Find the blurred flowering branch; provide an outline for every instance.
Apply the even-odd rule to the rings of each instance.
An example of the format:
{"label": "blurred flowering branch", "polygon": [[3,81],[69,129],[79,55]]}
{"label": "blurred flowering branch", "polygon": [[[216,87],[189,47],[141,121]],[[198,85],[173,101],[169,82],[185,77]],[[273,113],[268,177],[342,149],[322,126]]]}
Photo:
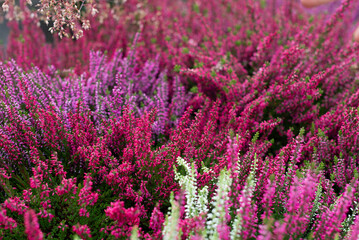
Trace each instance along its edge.
{"label": "blurred flowering branch", "polygon": [[[39,21],[43,21],[48,25],[51,21],[54,25],[48,28],[51,33],[58,32],[59,37],[69,37],[70,35],[68,29],[72,30],[72,37],[77,39],[83,36],[83,30],[86,30],[90,28],[90,23],[87,17],[89,14],[93,16],[98,12],[96,5],[96,1],[92,0],[63,0],[59,1],[53,0],[40,0],[33,4],[32,0],[21,0],[19,5],[16,4],[14,0],[4,0],[2,4],[2,9],[5,14],[5,17],[9,20],[22,20],[25,16],[29,16],[33,19]],[[37,11],[35,15],[34,9]]]}

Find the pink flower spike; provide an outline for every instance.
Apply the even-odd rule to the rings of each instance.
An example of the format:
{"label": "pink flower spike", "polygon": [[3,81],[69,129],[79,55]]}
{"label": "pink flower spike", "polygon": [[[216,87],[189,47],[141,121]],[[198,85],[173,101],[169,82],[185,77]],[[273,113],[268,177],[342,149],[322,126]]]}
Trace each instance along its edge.
{"label": "pink flower spike", "polygon": [[28,240],[42,240],[43,238],[43,234],[40,229],[38,221],[36,214],[34,210],[30,209],[31,210],[26,211],[24,215],[25,231],[26,235],[27,233]]}

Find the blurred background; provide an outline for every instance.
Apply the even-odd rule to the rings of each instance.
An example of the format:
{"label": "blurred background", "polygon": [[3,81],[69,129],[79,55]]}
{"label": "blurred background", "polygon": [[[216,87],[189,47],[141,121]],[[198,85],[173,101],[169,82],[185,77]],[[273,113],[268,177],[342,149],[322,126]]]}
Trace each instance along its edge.
{"label": "blurred background", "polygon": [[10,32],[6,22],[4,22],[0,24],[0,44],[4,44],[6,48],[9,32]]}
{"label": "blurred background", "polygon": [[[307,12],[314,14],[318,12],[325,12],[332,13],[339,5],[340,7],[340,2],[341,1],[337,0],[333,2],[316,8],[310,9],[306,9]],[[10,31],[8,27],[7,28],[7,23],[8,22],[4,21],[0,24],[0,44],[3,45],[6,50],[8,39],[8,38]],[[46,37],[47,41],[52,38],[50,33],[46,30],[46,25],[42,23],[42,28]],[[283,0],[278,0],[277,2],[279,3],[284,2]],[[32,1],[36,4],[40,1],[38,0],[36,1]],[[295,0],[298,1],[300,0]]]}

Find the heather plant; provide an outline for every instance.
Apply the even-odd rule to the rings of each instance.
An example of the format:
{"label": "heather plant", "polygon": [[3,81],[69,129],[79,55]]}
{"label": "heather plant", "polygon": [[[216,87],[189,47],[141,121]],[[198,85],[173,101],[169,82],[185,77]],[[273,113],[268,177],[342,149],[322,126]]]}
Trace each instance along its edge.
{"label": "heather plant", "polygon": [[[211,204],[213,208],[212,212],[208,214],[208,206],[207,208],[208,200],[208,193],[207,186],[198,191],[197,190],[196,170],[193,164],[191,166],[183,159],[179,157],[176,162],[184,168],[187,175],[183,176],[175,170],[176,177],[180,185],[185,191],[186,202],[185,207],[185,220],[180,219],[179,210],[180,206],[178,202],[174,201],[173,196],[171,202],[171,213],[166,217],[167,219],[164,226],[164,239],[174,239],[181,236],[177,232],[182,232],[179,226],[186,226],[181,221],[187,222],[191,219],[198,222],[205,220],[206,224],[205,229],[196,229],[197,234],[191,229],[187,230],[184,235],[188,238],[195,233],[197,236],[208,237],[208,239],[222,239],[221,234],[226,234],[218,231],[220,229],[225,230],[228,219],[228,214],[225,213],[228,206],[228,197],[231,180],[228,171],[224,170],[220,173],[217,186],[217,190]],[[203,219],[207,216],[207,220]],[[199,223],[196,225],[201,226]]]}
{"label": "heather plant", "polygon": [[[233,215],[228,212],[231,197],[230,190],[231,181],[229,172],[226,169],[221,172],[218,182],[218,189],[213,197],[212,202],[213,206],[210,211],[199,204],[197,209],[198,213],[192,219],[191,223],[192,231],[184,228],[188,223],[189,213],[194,199],[203,197],[203,190],[199,191],[192,191],[196,189],[196,182],[192,173],[197,171],[182,159],[178,158],[178,163],[186,169],[186,176],[178,176],[181,185],[185,191],[186,202],[182,207],[180,201],[175,201],[172,196],[171,207],[172,211],[165,222],[164,229],[164,239],[184,237],[187,239],[192,239],[191,235],[203,239],[248,239],[257,235],[259,239],[273,239],[308,237],[313,236],[316,238],[329,238],[339,237],[340,228],[345,227],[349,220],[352,225],[354,212],[343,222],[347,211],[353,200],[353,190],[349,185],[343,196],[339,196],[339,198],[329,206],[321,202],[322,187],[320,187],[321,181],[317,181],[323,177],[322,173],[311,170],[302,170],[303,174],[296,174],[291,185],[287,200],[282,203],[285,204],[285,213],[280,220],[276,214],[277,209],[275,202],[281,192],[274,193],[280,189],[273,188],[273,184],[268,183],[268,188],[264,189],[267,201],[265,211],[270,211],[262,215],[261,219],[262,225],[256,227],[256,221],[252,218],[260,213],[256,207],[258,203],[256,199],[254,193],[256,186],[256,163],[255,161],[244,188],[239,201],[241,205],[233,219]],[[186,209],[183,215],[180,213],[182,208]],[[180,224],[184,220],[186,224]],[[208,222],[204,226],[203,221]],[[198,222],[193,225],[193,221]],[[198,226],[202,226],[199,230]]]}
{"label": "heather plant", "polygon": [[117,52],[115,56],[111,61],[107,61],[107,56],[99,52],[92,52],[90,58],[89,73],[79,76],[62,78],[52,67],[49,74],[44,74],[37,67],[25,75],[22,71],[14,62],[4,65],[3,70],[5,76],[4,82],[7,93],[14,100],[7,100],[20,103],[22,101],[16,94],[17,87],[16,76],[22,76],[27,79],[32,88],[41,99],[41,104],[52,104],[56,108],[58,113],[65,119],[68,112],[76,109],[79,100],[82,100],[85,107],[92,111],[94,119],[98,121],[104,117],[108,118],[109,116],[120,117],[123,111],[124,106],[128,106],[139,116],[156,108],[158,114],[158,118],[154,124],[153,127],[156,134],[164,134],[167,128],[178,123],[178,119],[182,116],[190,96],[181,85],[179,77],[174,78],[170,88],[165,71],[160,72],[158,60],[148,61],[140,71],[139,66],[134,62],[135,50],[129,56],[124,58],[120,52]]}
{"label": "heather plant", "polygon": [[[352,22],[356,2],[345,0],[331,17],[318,16],[310,17],[293,2],[278,4],[274,1],[189,1],[128,1],[119,8],[104,4],[98,6],[102,13],[89,19],[99,30],[89,30],[81,40],[55,40],[52,46],[46,44],[44,38],[38,38],[40,58],[31,66],[35,48],[20,38],[35,39],[40,30],[27,21],[21,29],[15,29],[12,41],[14,60],[0,63],[0,235],[11,238],[100,239],[313,239],[357,238],[358,215],[358,108],[357,75],[358,44],[352,42],[349,26]],[[111,44],[106,47],[106,38]]]}
{"label": "heather plant", "polygon": [[[107,234],[117,237],[130,235],[133,224],[121,223],[116,216],[127,209],[121,202],[115,201],[114,195],[121,195],[123,201],[135,203],[128,211],[128,217],[133,216],[134,224],[138,224],[139,216],[146,217],[147,207],[153,206],[151,194],[157,192],[167,196],[174,186],[171,182],[167,166],[172,166],[170,160],[181,154],[206,157],[207,153],[192,148],[194,152],[181,152],[186,150],[179,135],[193,131],[194,135],[204,129],[204,138],[197,135],[192,144],[199,146],[216,141],[212,139],[215,129],[212,125],[218,118],[218,108],[209,104],[205,113],[199,114],[194,123],[188,126],[190,110],[180,123],[177,132],[171,133],[173,141],[165,147],[152,152],[152,133],[156,135],[154,115],[145,113],[141,120],[137,118],[129,105],[123,109],[122,115],[113,115],[96,121],[94,111],[85,96],[91,96],[81,91],[76,106],[67,109],[58,104],[56,92],[40,87],[46,82],[51,85],[49,79],[37,69],[30,73],[24,73],[13,63],[3,64],[3,109],[4,119],[2,133],[2,166],[11,172],[11,178],[4,173],[4,184],[3,207],[17,213],[15,221],[20,222],[26,208],[40,209],[40,225],[47,236],[68,237],[75,233],[96,237]],[[100,213],[105,213],[116,223],[106,222],[98,218],[104,225],[87,221],[92,216]],[[105,207],[96,208],[98,201],[103,206],[109,206],[112,200],[119,204],[105,211]],[[14,237],[21,237],[23,233],[19,227],[13,233],[5,232]],[[141,183],[132,178],[135,172],[141,178],[148,179]],[[7,192],[15,186],[24,193]],[[65,216],[71,212],[77,214],[69,220]],[[24,134],[12,136],[19,128]],[[62,212],[63,216],[58,214],[59,209],[69,209]],[[175,149],[180,153],[167,155]],[[134,161],[134,157],[142,159],[141,162]],[[207,124],[207,114],[212,120]],[[219,157],[219,153],[214,152],[210,154]],[[158,195],[158,202],[165,203]],[[133,190],[137,186],[141,194]],[[119,117],[124,121],[117,122]],[[201,141],[207,137],[206,143]],[[122,158],[120,162],[115,158]],[[222,149],[220,144],[217,148]],[[20,156],[15,155],[22,152]]]}
{"label": "heather plant", "polygon": [[[26,14],[21,23],[11,20],[8,24],[11,30],[8,44],[6,54],[3,58],[9,57],[14,59],[23,69],[27,70],[31,68],[33,63],[42,70],[47,72],[49,66],[53,66],[59,70],[63,70],[74,69],[77,74],[81,74],[89,70],[89,57],[91,51],[107,51],[111,57],[120,47],[126,54],[127,46],[131,40],[123,37],[124,31],[129,31],[127,35],[131,34],[131,39],[136,31],[127,30],[124,26],[126,22],[124,17],[119,16],[116,20],[114,15],[110,13],[110,6],[102,2],[98,6],[105,15],[101,15],[100,19],[90,15],[88,20],[91,28],[83,32],[84,36],[75,41],[70,38],[59,39],[55,34],[52,38],[45,37],[42,28]],[[64,75],[73,74],[72,71],[64,71]],[[114,24],[118,27],[113,28]]]}
{"label": "heather plant", "polygon": [[[143,73],[137,72],[135,64],[129,58],[122,61],[120,55],[106,66],[104,60],[105,56],[99,53],[92,55],[91,75],[77,78],[69,78],[62,79],[54,72],[52,76],[43,74],[39,69],[34,68],[32,72],[24,73],[13,61],[2,65],[2,115],[3,115],[1,144],[2,148],[2,182],[4,209],[9,208],[19,214],[18,218],[24,214],[22,209],[30,207],[40,209],[40,222],[48,236],[66,238],[75,233],[79,235],[98,237],[102,234],[110,234],[116,237],[130,235],[133,225],[118,222],[123,213],[134,217],[134,223],[138,224],[139,214],[146,215],[142,201],[143,197],[138,198],[131,187],[131,172],[135,170],[131,159],[135,156],[139,157],[139,151],[143,152],[144,161],[154,158],[150,148],[153,137],[159,134],[172,124],[176,124],[175,117],[180,117],[186,105],[186,96],[177,79],[173,92],[173,99],[180,102],[168,103],[168,90],[163,76],[157,79],[158,68],[154,62],[147,64]],[[124,202],[116,201],[114,206],[105,211],[105,207],[96,208],[96,203],[105,197],[109,207],[113,194],[125,194],[123,199],[131,199],[137,203],[133,211],[125,209]],[[91,214],[97,215],[99,211],[105,213],[116,223],[106,225],[88,222]],[[100,96],[109,102],[116,100],[116,108],[102,108],[99,101]],[[138,186],[145,195],[150,197],[145,181]],[[10,220],[5,226],[10,229],[14,226],[4,210],[4,221]],[[124,102],[135,92],[141,92],[141,98],[132,98],[130,102]],[[60,210],[62,214],[77,213],[70,220],[58,214]],[[104,161],[112,166],[107,173],[101,165]],[[154,110],[158,111],[159,120],[155,119],[153,114],[148,113]],[[24,234],[20,230],[13,232],[14,236],[20,237]],[[152,92],[158,90],[163,92],[162,99]],[[149,168],[148,164],[138,163],[140,168]],[[143,177],[147,178],[151,174],[144,169]],[[126,186],[127,190],[113,189],[115,187]],[[15,186],[21,193],[15,193],[11,190]],[[140,80],[148,80],[153,79],[152,85]],[[135,115],[145,117],[137,122]],[[21,128],[24,134],[15,134]],[[110,91],[115,92],[112,96],[106,96]],[[127,144],[134,147],[132,150],[126,148]],[[119,162],[113,157],[126,159]],[[154,167],[159,169],[158,162],[154,162]],[[95,178],[96,192],[92,189]],[[131,85],[133,80],[137,80],[135,86]],[[101,188],[105,191],[104,195],[100,194]],[[105,223],[102,218],[98,218],[99,222]],[[126,75],[119,80],[119,74]],[[97,225],[96,231],[91,224]],[[53,219],[56,213],[58,221]],[[118,122],[122,117],[124,122]],[[99,89],[100,78],[102,83]]]}
{"label": "heather plant", "polygon": [[[239,64],[235,69],[245,74],[249,65],[243,66],[242,62],[251,62],[251,55],[256,52],[254,47],[260,43],[259,39],[269,37],[264,33],[274,33],[285,27],[289,32],[294,32],[297,23],[301,24],[305,23],[305,17],[292,19],[294,25],[281,26],[276,23],[266,24],[268,19],[272,17],[273,4],[268,2],[268,12],[257,2],[245,4],[246,8],[238,8],[239,4],[235,0],[224,3],[214,1],[199,3],[192,1],[153,1],[149,2],[137,1],[126,1],[119,5],[108,3],[101,1],[97,6],[100,14],[88,19],[92,28],[84,32],[84,37],[74,42],[69,39],[58,40],[54,36],[54,45],[47,44],[41,29],[26,15],[22,27],[14,23],[10,24],[12,29],[8,49],[8,55],[21,63],[23,68],[27,68],[32,62],[44,69],[49,65],[54,65],[59,68],[75,67],[82,70],[86,70],[87,58],[90,50],[107,50],[111,52],[120,46],[127,53],[128,46],[135,32],[140,30],[142,34],[142,39],[138,42],[142,57],[137,60],[152,58],[161,52],[161,62],[172,68],[177,64],[192,67],[203,65],[215,69],[222,69],[226,65],[224,61]],[[244,20],[248,18],[252,19],[251,12],[255,12],[260,16],[256,20],[256,24],[261,27],[261,31],[253,31],[253,24]],[[272,53],[271,49],[258,51],[257,60],[264,62],[268,54]],[[283,25],[285,17],[279,12],[275,16]],[[218,22],[214,13],[213,12],[227,16]],[[212,39],[217,39],[222,39],[213,45]],[[237,15],[243,16],[237,21]],[[36,52],[41,52],[41,55],[36,55]],[[284,42],[287,37],[283,35]],[[268,39],[267,44],[272,41]],[[247,45],[247,40],[251,45]]]}

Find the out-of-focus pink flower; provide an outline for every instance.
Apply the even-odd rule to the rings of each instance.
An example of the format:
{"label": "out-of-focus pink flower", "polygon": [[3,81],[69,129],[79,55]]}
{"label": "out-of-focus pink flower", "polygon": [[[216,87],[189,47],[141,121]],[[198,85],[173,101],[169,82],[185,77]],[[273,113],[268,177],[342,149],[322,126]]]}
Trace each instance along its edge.
{"label": "out-of-focus pink flower", "polygon": [[43,234],[40,229],[39,222],[38,224],[38,219],[34,210],[30,209],[25,212],[24,216],[25,230],[26,235],[27,233],[28,240],[42,240],[43,238]]}

